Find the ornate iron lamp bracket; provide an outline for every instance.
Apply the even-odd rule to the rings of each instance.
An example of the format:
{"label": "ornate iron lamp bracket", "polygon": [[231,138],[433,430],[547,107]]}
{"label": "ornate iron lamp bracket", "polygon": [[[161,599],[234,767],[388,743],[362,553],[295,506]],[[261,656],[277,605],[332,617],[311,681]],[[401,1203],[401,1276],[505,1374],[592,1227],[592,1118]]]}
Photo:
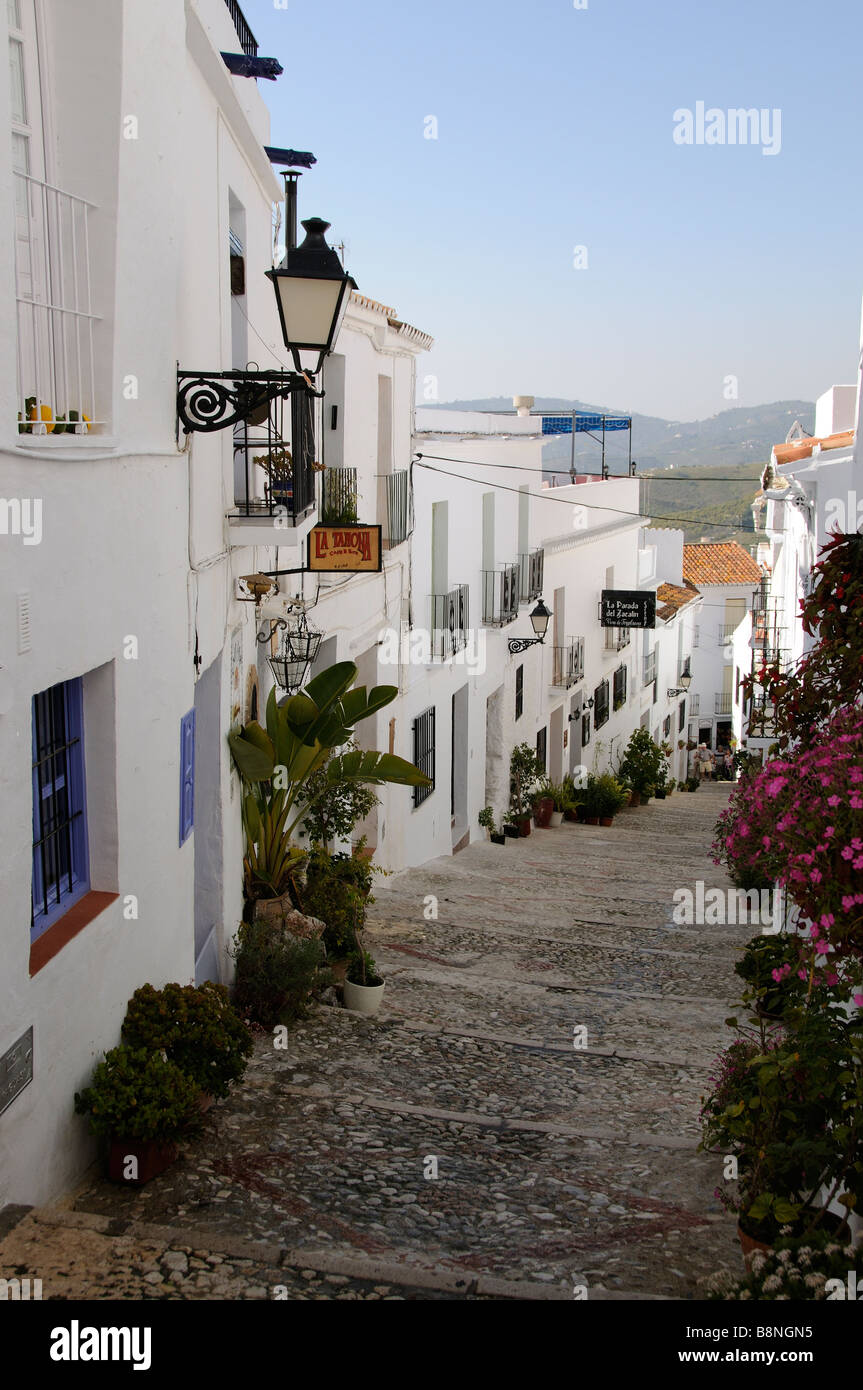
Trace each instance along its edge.
{"label": "ornate iron lamp bracket", "polygon": [[510,654],[516,654],[524,651],[533,645],[542,643],[545,638],[535,637],[530,638],[512,638],[508,640],[508,646]]}
{"label": "ornate iron lamp bracket", "polygon": [[184,432],[215,432],[232,426],[264,408],[277,398],[289,396],[293,390],[302,390],[320,398],[324,392],[315,390],[310,379],[303,373],[275,371],[257,371],[193,372],[178,370],[177,410]]}

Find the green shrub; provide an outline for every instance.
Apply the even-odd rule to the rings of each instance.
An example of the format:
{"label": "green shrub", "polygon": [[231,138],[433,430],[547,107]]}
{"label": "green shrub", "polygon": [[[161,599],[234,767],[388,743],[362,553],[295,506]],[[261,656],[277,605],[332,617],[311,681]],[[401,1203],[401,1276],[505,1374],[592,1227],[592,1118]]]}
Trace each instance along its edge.
{"label": "green shrub", "polygon": [[[846,1238],[841,1240],[829,1232],[815,1232],[804,1238],[781,1237],[769,1252],[756,1251],[751,1257],[749,1271],[745,1277],[736,1279],[729,1271],[723,1271],[707,1281],[707,1297],[714,1300],[739,1301],[817,1301],[855,1298],[857,1288],[863,1281],[863,1246],[853,1247]],[[853,1294],[849,1287],[851,1272],[855,1275]]]}
{"label": "green shrub", "polygon": [[339,853],[332,855],[318,848],[311,855],[302,896],[303,911],[326,922],[324,941],[328,952],[340,957],[346,955],[354,946],[354,926],[361,929],[364,924],[367,906],[375,900],[370,893],[374,874],[380,871],[364,855]]}
{"label": "green shrub", "polygon": [[208,982],[200,987],[170,983],[158,991],[149,983],[136,990],[128,1006],[122,1029],[123,1040],[129,1048],[161,1051],[206,1093],[221,1097],[226,1096],[230,1084],[242,1077],[253,1043],[250,1031],[231,1006],[227,989],[220,984]]}
{"label": "green shrub", "polygon": [[478,814],[478,821],[480,826],[490,831],[494,830],[495,823],[493,807],[489,806],[485,806]]}
{"label": "green shrub", "polygon": [[306,1014],[310,996],[330,983],[330,972],[324,967],[325,947],[320,939],[304,940],[292,935],[277,921],[259,920],[240,925],[232,952],[236,967],[234,999],[236,1008],[246,1016],[268,1029],[279,1023],[289,1023]]}
{"label": "green shrub", "polygon": [[635,791],[643,797],[652,795],[654,787],[660,779],[665,780],[665,764],[662,749],[655,742],[647,729],[638,728],[632,732],[617,773]]}
{"label": "green shrub", "polygon": [[383,983],[383,978],[378,974],[376,964],[371,954],[364,950],[354,950],[348,957],[346,976],[347,980],[354,984],[372,987]]}
{"label": "green shrub", "polygon": [[[307,808],[304,813],[303,826],[312,845],[325,845],[335,838],[348,838],[357,825],[380,803],[380,799],[370,785],[347,780],[331,782],[329,768],[332,758],[307,778],[303,788],[302,799]],[[349,743],[340,753],[352,752],[355,746]]]}
{"label": "green shrub", "polygon": [[196,1128],[200,1119],[198,1085],[174,1063],[165,1059],[161,1052],[121,1045],[111,1050],[96,1067],[91,1085],[74,1097],[76,1113],[89,1114],[91,1131],[101,1137],[114,1137],[167,1143]]}

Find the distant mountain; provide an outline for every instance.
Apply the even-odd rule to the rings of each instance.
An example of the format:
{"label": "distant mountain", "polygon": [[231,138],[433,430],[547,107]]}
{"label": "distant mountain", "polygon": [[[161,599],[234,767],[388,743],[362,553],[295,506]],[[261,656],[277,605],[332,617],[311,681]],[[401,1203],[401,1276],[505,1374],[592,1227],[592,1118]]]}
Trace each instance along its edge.
{"label": "distant mountain", "polygon": [[[783,442],[792,424],[799,419],[805,431],[814,431],[814,402],[791,400],[758,406],[727,409],[708,419],[691,422],[678,422],[637,414],[632,415],[632,452],[640,474],[654,469],[703,467],[720,471],[735,464],[768,462],[772,445]],[[512,412],[512,398],[498,397],[440,403],[436,408]],[[560,398],[537,397],[534,409],[568,411],[577,410],[610,414],[625,412]],[[607,459],[612,473],[625,471],[628,441],[625,433],[607,435]],[[544,460],[550,468],[569,467],[571,445],[569,438],[559,438],[548,443]],[[599,459],[599,446],[581,434],[576,443],[576,464]]]}

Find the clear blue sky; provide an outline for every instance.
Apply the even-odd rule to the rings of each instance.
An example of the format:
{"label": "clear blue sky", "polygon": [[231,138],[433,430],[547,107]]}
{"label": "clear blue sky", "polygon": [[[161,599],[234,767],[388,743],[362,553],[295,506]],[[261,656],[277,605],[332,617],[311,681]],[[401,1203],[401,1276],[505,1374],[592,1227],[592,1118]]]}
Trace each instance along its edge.
{"label": "clear blue sky", "polygon": [[[420,372],[437,374],[441,400],[519,393],[572,396],[596,404],[685,420],[779,399],[812,399],[831,384],[856,379],[863,272],[860,159],[862,20],[860,0],[593,0],[576,10],[571,0],[289,0],[285,10],[270,0],[240,0],[264,55],[278,57],[286,70],[276,83],[259,83],[272,112],[272,144],[313,151],[319,163],[300,180],[300,216],[326,216],[360,289],[435,337],[435,348],[420,361]],[[675,144],[673,113],[701,101],[713,108],[755,107],[781,110],[781,151],[770,157],[759,146]],[[587,246],[588,269],[573,269],[573,247]],[[724,398],[724,379],[738,378],[739,400]],[[423,138],[427,116],[437,117],[438,139]]]}

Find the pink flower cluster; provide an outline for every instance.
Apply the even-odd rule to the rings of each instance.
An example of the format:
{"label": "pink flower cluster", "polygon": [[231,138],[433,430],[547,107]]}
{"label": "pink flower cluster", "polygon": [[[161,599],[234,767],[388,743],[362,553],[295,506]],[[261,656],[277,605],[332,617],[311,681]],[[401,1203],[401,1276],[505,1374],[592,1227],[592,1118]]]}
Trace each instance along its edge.
{"label": "pink flower cluster", "polygon": [[770,877],[784,886],[812,925],[809,937],[820,955],[832,949],[863,951],[863,710],[856,708],[837,713],[815,742],[770,763],[740,784],[718,827],[719,838],[713,849],[737,873]]}

